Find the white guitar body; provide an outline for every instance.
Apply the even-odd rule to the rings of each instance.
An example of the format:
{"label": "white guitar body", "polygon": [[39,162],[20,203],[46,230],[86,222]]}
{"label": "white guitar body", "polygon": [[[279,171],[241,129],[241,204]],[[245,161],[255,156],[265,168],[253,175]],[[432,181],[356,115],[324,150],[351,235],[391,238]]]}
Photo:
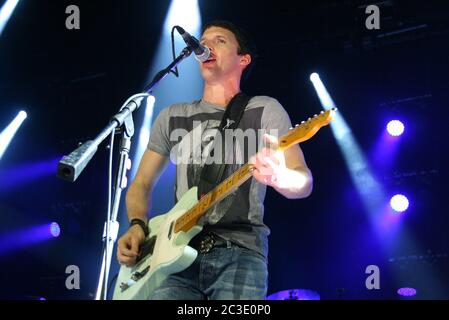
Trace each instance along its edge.
{"label": "white guitar body", "polygon": [[154,291],[168,275],[176,273],[185,269],[193,263],[197,256],[198,252],[188,245],[191,239],[202,230],[202,226],[194,226],[187,232],[180,231],[175,235],[174,226],[176,220],[197,203],[197,188],[195,187],[187,191],[184,195],[168,213],[157,216],[149,221],[150,233],[146,240],[155,239],[154,246],[150,253],[141,260],[133,267],[122,266],[119,273],[116,284],[113,297],[114,300],[147,300]]}

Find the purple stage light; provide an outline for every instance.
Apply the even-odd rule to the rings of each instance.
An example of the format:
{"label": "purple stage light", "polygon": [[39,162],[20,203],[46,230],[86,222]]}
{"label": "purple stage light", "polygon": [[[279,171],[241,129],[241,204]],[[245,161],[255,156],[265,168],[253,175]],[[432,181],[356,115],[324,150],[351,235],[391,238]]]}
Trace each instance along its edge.
{"label": "purple stage light", "polygon": [[289,289],[291,290],[286,290],[280,291],[270,295],[265,299],[269,300],[320,300],[320,296],[317,292],[313,290],[303,289]]}
{"label": "purple stage light", "polygon": [[0,185],[0,193],[14,192],[18,188],[28,184],[35,183],[40,179],[54,175],[59,161],[60,161],[61,157],[59,156],[51,159],[26,163],[0,169],[0,181],[2,182]]}
{"label": "purple stage light", "polygon": [[59,237],[61,231],[60,228],[59,224],[55,222],[52,222],[50,226],[50,232],[52,236],[56,238],[57,237]]}
{"label": "purple stage light", "polygon": [[408,209],[409,205],[409,200],[403,195],[399,194],[394,196],[393,196],[390,201],[391,208],[395,211],[398,212],[403,212]]}
{"label": "purple stage light", "polygon": [[405,297],[409,297],[414,296],[417,294],[417,290],[413,288],[408,287],[404,287],[397,290],[398,295]]}
{"label": "purple stage light", "polygon": [[0,235],[0,256],[8,255],[12,252],[20,250],[24,248],[30,247],[40,243],[47,240],[54,239],[54,235],[52,234],[51,225],[47,223],[42,225],[31,227],[19,230],[11,231],[9,233]]}
{"label": "purple stage light", "polygon": [[391,120],[387,125],[387,129],[388,133],[392,136],[400,136],[404,131],[404,125],[401,121],[397,120]]}

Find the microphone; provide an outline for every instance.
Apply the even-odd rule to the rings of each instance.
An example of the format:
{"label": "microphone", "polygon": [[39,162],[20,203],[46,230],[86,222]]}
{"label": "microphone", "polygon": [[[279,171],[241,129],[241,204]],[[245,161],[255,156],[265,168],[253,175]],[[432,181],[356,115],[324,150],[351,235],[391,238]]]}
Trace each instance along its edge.
{"label": "microphone", "polygon": [[199,41],[194,37],[192,36],[181,27],[179,26],[174,26],[182,37],[185,43],[194,51],[195,55],[195,59],[199,61],[200,62],[204,62],[208,60],[210,56],[210,49],[206,46],[201,45]]}

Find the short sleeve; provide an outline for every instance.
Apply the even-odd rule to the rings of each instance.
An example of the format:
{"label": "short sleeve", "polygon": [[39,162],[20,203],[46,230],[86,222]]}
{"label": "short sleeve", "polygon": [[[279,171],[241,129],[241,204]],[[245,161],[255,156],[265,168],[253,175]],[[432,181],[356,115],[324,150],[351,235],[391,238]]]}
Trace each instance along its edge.
{"label": "short sleeve", "polygon": [[287,133],[292,126],[290,118],[288,114],[281,104],[275,99],[269,98],[265,104],[265,107],[262,115],[261,122],[261,127],[266,130],[266,133],[274,135],[279,137]]}
{"label": "short sleeve", "polygon": [[169,108],[164,108],[158,115],[156,119],[153,124],[150,134],[149,142],[147,148],[152,150],[164,156],[169,156],[170,154],[169,126]]}

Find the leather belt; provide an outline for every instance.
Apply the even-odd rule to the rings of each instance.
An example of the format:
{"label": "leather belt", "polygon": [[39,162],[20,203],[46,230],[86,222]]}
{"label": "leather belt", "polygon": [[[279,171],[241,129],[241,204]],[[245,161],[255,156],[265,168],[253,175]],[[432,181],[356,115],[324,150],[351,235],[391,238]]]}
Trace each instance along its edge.
{"label": "leather belt", "polygon": [[199,252],[203,254],[207,253],[215,247],[227,247],[229,242],[213,233],[209,232],[207,233],[201,233],[196,236],[190,241],[189,245],[195,249]]}

